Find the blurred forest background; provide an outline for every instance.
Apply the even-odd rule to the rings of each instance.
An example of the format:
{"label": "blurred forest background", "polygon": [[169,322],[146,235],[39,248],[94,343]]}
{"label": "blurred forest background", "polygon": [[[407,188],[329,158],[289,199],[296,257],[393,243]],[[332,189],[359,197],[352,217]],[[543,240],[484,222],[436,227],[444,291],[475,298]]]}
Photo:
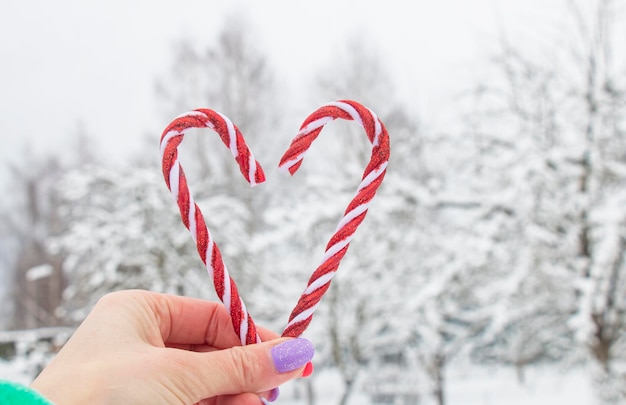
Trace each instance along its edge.
{"label": "blurred forest background", "polygon": [[[307,83],[302,84],[306,96],[285,100],[279,74],[240,14],[227,17],[217,36],[202,43],[182,38],[172,47],[171,66],[154,79],[159,121],[165,123],[185,111],[206,106],[226,114],[239,127],[268,175],[268,183],[250,190],[215,134],[196,130],[180,146],[192,193],[202,209],[249,310],[257,323],[280,331],[355,189],[369,155],[367,139],[355,123],[336,122],[326,127],[294,179],[276,174],[274,168],[300,123],[316,106],[342,97],[357,100],[374,110],[389,129],[392,151],[387,177],[306,335],[316,344],[315,375],[296,383],[302,405],[326,403],[316,379],[331,370],[341,383],[335,403],[344,405],[358,397],[380,404],[447,404],[448,377],[457,366],[515,369],[518,384],[525,384],[528,370],[548,365],[558,375],[584,369],[598,403],[626,403],[626,68],[624,26],[626,7],[623,1],[562,2],[563,28],[529,48],[509,40],[503,28],[478,80],[458,88],[445,125],[435,125],[399,97],[399,86],[376,46],[355,35],[345,40]],[[9,162],[10,180],[0,206],[0,264],[5,284],[0,333],[0,361],[27,378],[33,378],[103,294],[119,289],[136,288],[214,299],[213,288],[162,179],[158,149],[159,133],[151,133],[127,165],[111,165],[92,145],[88,128],[79,123],[64,154],[26,155]]]}

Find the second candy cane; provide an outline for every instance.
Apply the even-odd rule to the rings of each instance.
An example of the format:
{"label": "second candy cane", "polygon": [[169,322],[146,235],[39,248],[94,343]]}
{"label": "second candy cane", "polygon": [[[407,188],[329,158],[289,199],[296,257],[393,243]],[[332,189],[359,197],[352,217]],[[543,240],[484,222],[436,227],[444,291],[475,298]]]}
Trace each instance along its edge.
{"label": "second candy cane", "polygon": [[357,189],[356,194],[348,206],[334,233],[327,244],[325,252],[320,264],[309,279],[307,286],[290,316],[288,324],[283,332],[282,336],[299,337],[308,326],[322,297],[329,287],[341,261],[345,254],[356,230],[363,220],[379,186],[382,182],[385,175],[390,153],[388,132],[374,112],[357,102],[349,100],[340,100],[322,106],[305,119],[298,133],[281,159],[279,167],[293,175],[299,168],[306,152],[326,124],[338,118],[357,121],[363,128],[372,147],[371,158],[364,171],[362,179]]}

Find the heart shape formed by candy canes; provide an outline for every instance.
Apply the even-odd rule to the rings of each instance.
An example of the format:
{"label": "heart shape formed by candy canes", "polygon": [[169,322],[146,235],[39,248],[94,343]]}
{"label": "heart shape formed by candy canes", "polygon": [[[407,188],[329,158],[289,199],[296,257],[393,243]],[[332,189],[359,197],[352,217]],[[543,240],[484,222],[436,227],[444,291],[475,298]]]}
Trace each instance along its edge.
{"label": "heart shape formed by candy canes", "polygon": [[[386,128],[374,112],[357,102],[349,100],[341,100],[323,105],[305,119],[293,141],[281,159],[279,167],[293,175],[299,168],[306,152],[326,124],[338,118],[356,121],[363,127],[372,146],[371,157],[356,192],[326,247],[323,259],[310,278],[306,287],[291,314],[282,336],[298,337],[305,331],[312,319],[313,315],[339,266],[359,225],[363,221],[374,196],[384,177],[389,158],[389,137]],[[260,342],[255,325],[238,292],[235,282],[230,276],[219,249],[209,231],[201,211],[194,201],[188,188],[186,177],[178,159],[178,148],[186,131],[192,128],[208,128],[217,132],[224,144],[230,149],[245,179],[253,186],[266,180],[260,165],[254,158],[238,128],[224,115],[209,109],[197,109],[181,115],[173,120],[162,133],[160,144],[163,177],[179,208],[182,221],[190,232],[213,283],[218,296],[230,313],[233,326],[243,345]]]}

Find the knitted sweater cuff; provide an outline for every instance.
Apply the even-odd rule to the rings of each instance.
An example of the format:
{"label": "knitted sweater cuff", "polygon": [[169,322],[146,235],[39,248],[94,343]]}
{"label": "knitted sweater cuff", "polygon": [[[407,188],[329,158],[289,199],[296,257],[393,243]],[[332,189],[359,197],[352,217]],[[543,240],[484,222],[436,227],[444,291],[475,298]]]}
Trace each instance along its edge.
{"label": "knitted sweater cuff", "polygon": [[0,404],[15,405],[54,405],[35,391],[23,385],[8,381],[0,380]]}

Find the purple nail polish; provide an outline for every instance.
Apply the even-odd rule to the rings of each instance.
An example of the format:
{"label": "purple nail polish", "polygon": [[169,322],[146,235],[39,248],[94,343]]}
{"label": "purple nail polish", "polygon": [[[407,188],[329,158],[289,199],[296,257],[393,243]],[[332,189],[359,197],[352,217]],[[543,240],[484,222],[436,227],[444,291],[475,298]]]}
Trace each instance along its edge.
{"label": "purple nail polish", "polygon": [[270,392],[267,399],[268,402],[273,402],[277,400],[279,396],[280,392],[279,388],[277,387],[275,388],[273,388]]}
{"label": "purple nail polish", "polygon": [[273,347],[270,351],[276,369],[279,373],[283,373],[295,370],[303,366],[312,359],[314,352],[313,344],[309,340],[302,338],[296,338],[285,342]]}

